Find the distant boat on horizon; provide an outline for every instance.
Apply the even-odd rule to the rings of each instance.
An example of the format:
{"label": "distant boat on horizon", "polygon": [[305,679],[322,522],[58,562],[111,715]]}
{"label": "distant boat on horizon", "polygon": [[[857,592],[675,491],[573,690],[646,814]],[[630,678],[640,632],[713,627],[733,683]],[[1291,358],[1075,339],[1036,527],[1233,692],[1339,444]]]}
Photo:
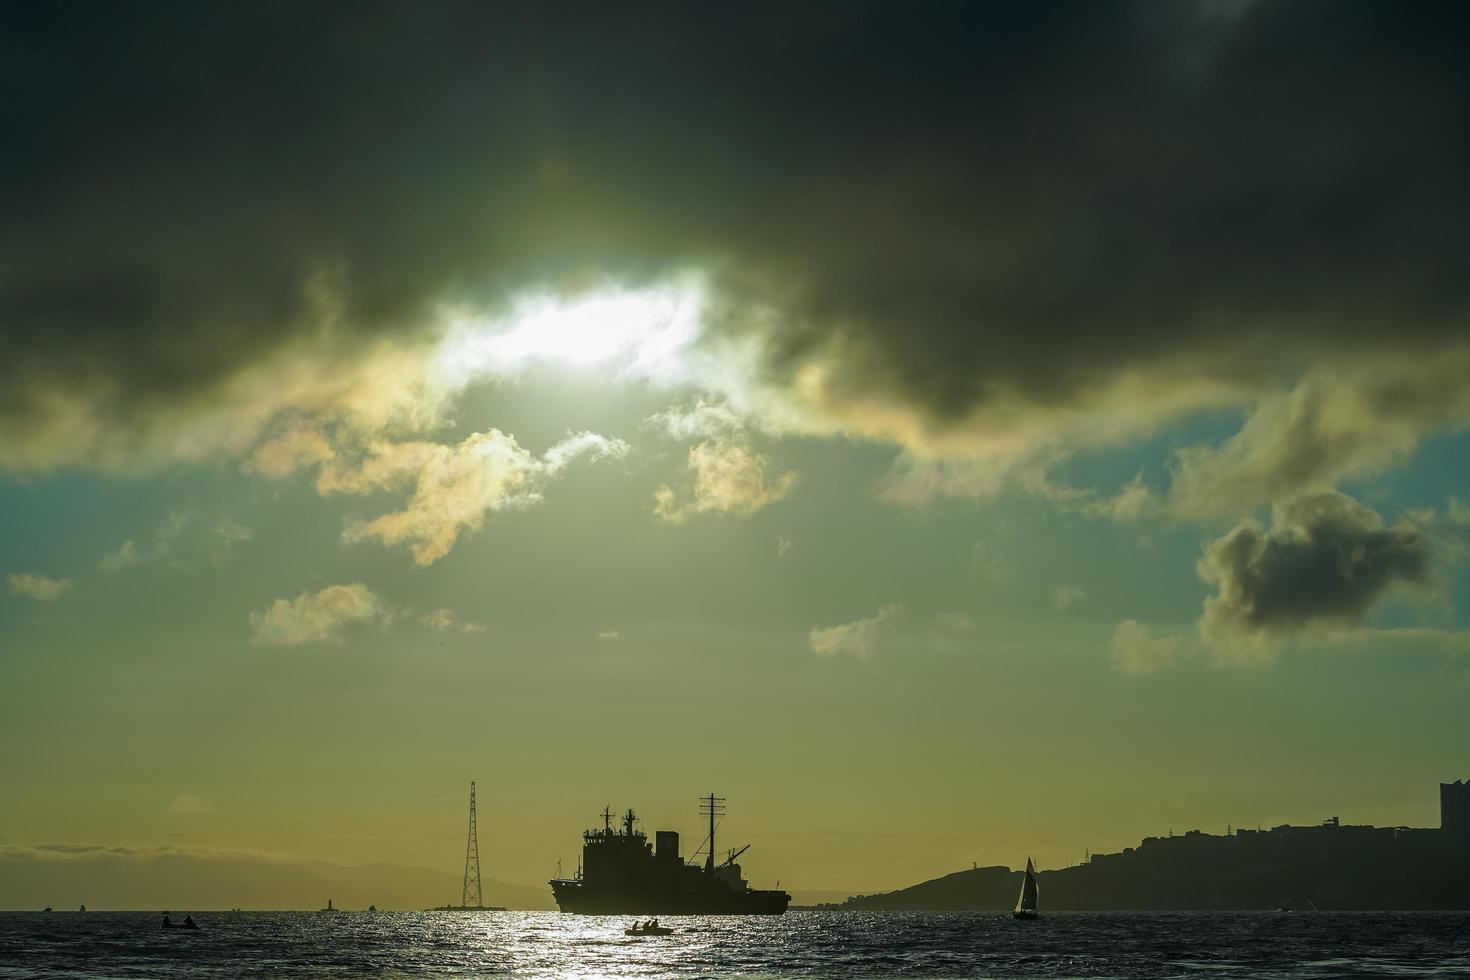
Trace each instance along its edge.
{"label": "distant boat on horizon", "polygon": [[1025,872],[1019,897],[1013,915],[1013,919],[1020,920],[1029,920],[1038,918],[1037,906],[1038,900],[1038,886],[1034,871],[1032,859],[1028,856]]}

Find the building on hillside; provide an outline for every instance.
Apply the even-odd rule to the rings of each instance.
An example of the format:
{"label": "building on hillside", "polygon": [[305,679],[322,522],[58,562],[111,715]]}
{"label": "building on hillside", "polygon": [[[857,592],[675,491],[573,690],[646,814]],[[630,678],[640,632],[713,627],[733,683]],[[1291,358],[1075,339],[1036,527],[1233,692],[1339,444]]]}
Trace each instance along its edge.
{"label": "building on hillside", "polygon": [[1457,780],[1453,783],[1441,783],[1440,788],[1441,819],[1440,830],[1447,836],[1470,844],[1470,781]]}

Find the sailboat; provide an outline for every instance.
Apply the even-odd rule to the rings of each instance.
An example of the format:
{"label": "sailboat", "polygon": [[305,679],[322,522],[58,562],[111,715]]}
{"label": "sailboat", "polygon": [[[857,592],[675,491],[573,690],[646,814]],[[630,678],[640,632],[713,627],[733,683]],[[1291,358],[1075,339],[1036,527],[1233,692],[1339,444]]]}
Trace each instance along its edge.
{"label": "sailboat", "polygon": [[1038,886],[1032,861],[1029,856],[1021,889],[1016,907],[1013,913],[1013,918],[1019,920],[1028,920],[1038,918],[1037,906],[1038,898]]}

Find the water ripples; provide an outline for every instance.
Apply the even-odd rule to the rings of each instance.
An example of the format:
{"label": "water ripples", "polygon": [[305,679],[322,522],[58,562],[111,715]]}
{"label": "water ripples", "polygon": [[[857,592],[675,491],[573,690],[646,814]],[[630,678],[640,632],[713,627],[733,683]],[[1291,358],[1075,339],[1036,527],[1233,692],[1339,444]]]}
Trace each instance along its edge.
{"label": "water ripples", "polygon": [[0,978],[249,977],[316,978],[379,977],[683,977],[810,978],[841,980],[887,977],[1212,978],[1470,977],[1470,915],[1457,913],[1197,914],[1054,913],[1024,924],[998,913],[793,913],[778,917],[690,917],[664,920],[679,931],[670,937],[624,937],[627,917],[573,917],[554,913],[200,913],[201,931],[161,930],[157,913],[0,913]]}

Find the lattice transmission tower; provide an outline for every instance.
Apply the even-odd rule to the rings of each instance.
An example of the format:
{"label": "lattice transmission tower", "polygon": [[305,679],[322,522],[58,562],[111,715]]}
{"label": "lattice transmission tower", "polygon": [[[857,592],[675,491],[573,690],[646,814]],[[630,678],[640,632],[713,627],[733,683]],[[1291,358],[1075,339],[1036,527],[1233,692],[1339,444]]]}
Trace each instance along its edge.
{"label": "lattice transmission tower", "polygon": [[470,789],[468,834],[463,889],[461,906],[468,908],[483,908],[478,848],[476,810],[476,788],[473,780]]}

